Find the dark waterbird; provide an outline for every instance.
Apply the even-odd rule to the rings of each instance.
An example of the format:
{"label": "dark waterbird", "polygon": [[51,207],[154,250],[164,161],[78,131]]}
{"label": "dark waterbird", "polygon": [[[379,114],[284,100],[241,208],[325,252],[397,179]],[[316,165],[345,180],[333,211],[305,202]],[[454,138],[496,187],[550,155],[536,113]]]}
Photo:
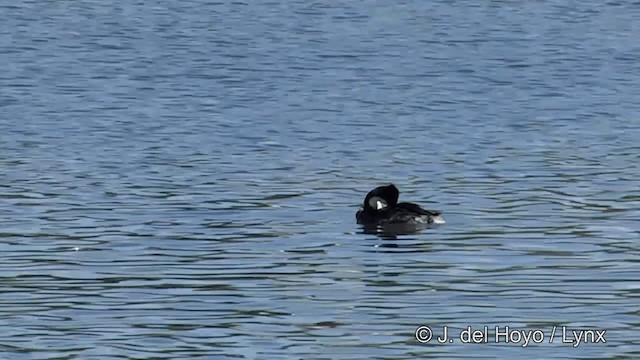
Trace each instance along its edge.
{"label": "dark waterbird", "polygon": [[364,200],[363,208],[356,213],[357,222],[368,227],[382,227],[386,229],[391,229],[406,230],[414,228],[420,228],[430,224],[443,224],[444,220],[440,215],[440,211],[422,209],[419,205],[413,203],[405,202],[398,203],[399,191],[394,184],[388,184],[390,185],[377,187],[368,193]]}

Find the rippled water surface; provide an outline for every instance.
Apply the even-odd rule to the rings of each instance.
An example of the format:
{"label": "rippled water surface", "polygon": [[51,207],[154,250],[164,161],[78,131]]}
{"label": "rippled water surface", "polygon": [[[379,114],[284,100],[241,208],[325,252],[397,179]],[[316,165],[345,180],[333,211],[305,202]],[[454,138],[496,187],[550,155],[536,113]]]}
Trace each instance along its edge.
{"label": "rippled water surface", "polygon": [[[212,2],[191,0],[175,2],[28,1],[0,4],[0,348],[0,359],[356,359],[461,358],[465,359],[640,358],[640,244],[640,144],[640,4],[631,2],[497,1],[456,2],[442,1],[290,1]],[[443,211],[447,224],[413,234],[393,236],[364,233],[355,223],[355,213],[369,189],[392,181],[401,189],[401,198]],[[544,331],[543,344],[494,343],[493,327]],[[561,328],[606,330],[606,342],[574,346],[562,343]],[[447,325],[453,342],[420,344],[413,334],[420,325],[431,325],[437,337]],[[490,328],[487,344],[468,345],[457,336],[468,326]],[[553,326],[558,328],[554,343],[548,342]]]}

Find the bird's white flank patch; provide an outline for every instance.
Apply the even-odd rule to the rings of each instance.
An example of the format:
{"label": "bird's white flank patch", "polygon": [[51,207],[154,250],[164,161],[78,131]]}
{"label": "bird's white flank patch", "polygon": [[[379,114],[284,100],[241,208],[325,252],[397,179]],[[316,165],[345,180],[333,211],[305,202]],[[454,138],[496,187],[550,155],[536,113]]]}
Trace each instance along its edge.
{"label": "bird's white flank patch", "polygon": [[435,216],[434,218],[433,216],[433,220],[432,218],[434,224],[443,224],[445,223],[444,219],[440,216]]}

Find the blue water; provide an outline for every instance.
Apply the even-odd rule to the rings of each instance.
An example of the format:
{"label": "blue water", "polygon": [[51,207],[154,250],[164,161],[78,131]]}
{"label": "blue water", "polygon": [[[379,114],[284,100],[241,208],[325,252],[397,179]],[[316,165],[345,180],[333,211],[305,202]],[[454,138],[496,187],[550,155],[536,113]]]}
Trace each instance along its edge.
{"label": "blue water", "polygon": [[[189,0],[118,3],[91,1],[29,1],[0,4],[0,264],[0,359],[321,359],[494,358],[545,359],[639,358],[640,234],[640,119],[640,3],[627,2],[502,1],[218,2]],[[391,182],[399,186],[402,199],[443,211],[447,224],[412,234],[391,237],[365,233],[355,224],[355,213],[369,189]],[[494,343],[493,327],[544,331],[542,344]],[[606,343],[563,345],[559,329],[606,330]],[[413,334],[420,325],[431,325],[437,337],[447,325],[453,343],[418,343]],[[468,326],[491,328],[487,344],[464,344],[457,335]],[[554,325],[559,330],[552,344],[548,340]]]}

